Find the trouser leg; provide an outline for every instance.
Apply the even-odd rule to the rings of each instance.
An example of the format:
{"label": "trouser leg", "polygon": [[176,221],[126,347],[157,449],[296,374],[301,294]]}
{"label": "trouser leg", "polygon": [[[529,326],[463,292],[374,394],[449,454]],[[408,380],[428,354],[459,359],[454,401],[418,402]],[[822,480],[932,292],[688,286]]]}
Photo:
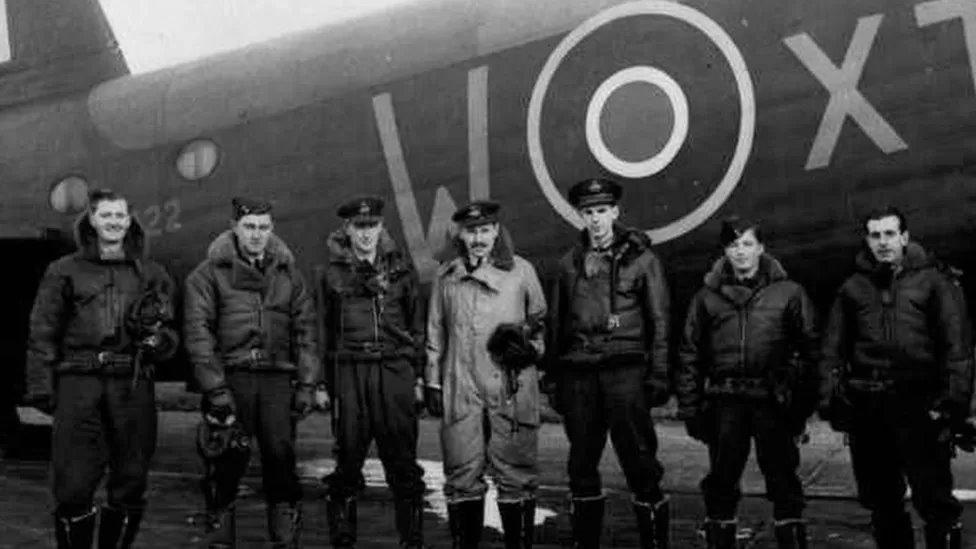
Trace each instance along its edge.
{"label": "trouser leg", "polygon": [[143,379],[133,388],[131,378],[114,378],[106,380],[107,426],[106,431],[110,457],[108,482],[106,486],[109,506],[119,509],[128,514],[144,509],[149,470],[156,447],[157,437],[157,414],[155,404],[154,383],[150,380]]}
{"label": "trouser leg", "polygon": [[646,365],[613,367],[600,372],[604,409],[612,442],[630,489],[636,501],[646,503],[656,503],[664,499],[660,488],[660,481],[663,475],[663,467],[657,459],[657,439],[645,397],[643,384]]}
{"label": "trouser leg", "polygon": [[421,547],[423,543],[423,496],[425,489],[423,471],[416,459],[416,449],[418,434],[418,420],[414,400],[415,371],[407,360],[392,360],[375,365],[370,377],[369,406],[369,421],[376,436],[378,454],[383,464],[387,480],[393,492],[395,501],[395,520],[402,547]]}
{"label": "trouser leg", "polygon": [[896,443],[896,437],[877,402],[867,399],[860,399],[856,404],[850,439],[851,460],[858,491],[859,502],[871,512],[874,537],[880,549],[901,549],[914,547],[914,539],[910,516],[905,511],[903,502],[906,486],[902,472],[902,463]]}
{"label": "trouser leg", "polygon": [[774,504],[774,519],[778,521],[797,520],[801,518],[804,505],[802,486],[796,471],[799,466],[800,458],[788,420],[776,406],[758,403],[753,407],[753,431],[755,435],[757,460],[759,467],[765,478],[767,497]]}
{"label": "trouser leg", "polygon": [[260,380],[257,390],[256,427],[262,462],[263,486],[268,503],[294,503],[302,499],[302,490],[295,470],[296,464],[295,444],[296,434],[296,424],[291,408],[293,393],[290,374],[283,372],[261,372],[254,375]]}
{"label": "trouser leg", "polygon": [[899,454],[901,455],[905,475],[912,492],[913,505],[927,527],[936,532],[948,532],[961,520],[962,506],[952,493],[953,479],[951,467],[952,451],[951,441],[939,441],[941,426],[935,423],[921,405],[888,412],[896,415],[892,422]]}
{"label": "trouser leg", "polygon": [[361,471],[373,437],[372,426],[370,419],[370,393],[369,376],[379,366],[373,363],[344,362],[337,365],[341,372],[336,381],[336,399],[333,405],[337,415],[335,419],[337,464],[327,492],[326,512],[330,533],[330,542],[335,547],[352,547],[357,538],[357,520],[358,516],[356,498],[360,488]]}
{"label": "trouser leg", "polygon": [[602,394],[599,383],[599,377],[597,371],[569,371],[563,377],[559,386],[560,400],[564,405],[565,409],[563,426],[570,446],[567,467],[572,498],[593,498],[601,495],[602,485],[598,467],[607,439],[608,428],[604,411]]}
{"label": "trouser leg", "polygon": [[733,520],[736,515],[737,505],[741,496],[740,480],[749,455],[751,442],[751,413],[747,404],[739,399],[731,398],[719,398],[715,400],[716,424],[715,437],[708,447],[709,452],[710,470],[701,483],[707,517],[717,522]]}
{"label": "trouser leg", "polygon": [[54,413],[52,435],[52,479],[54,500],[64,516],[79,516],[91,510],[94,493],[102,477],[108,454],[104,432],[104,385],[99,377],[92,375],[60,375],[57,387],[57,397],[58,405]]}
{"label": "trouser leg", "polygon": [[486,466],[486,430],[483,410],[475,410],[464,417],[455,419],[450,424],[445,418],[441,427],[441,444],[443,452],[445,481],[444,492],[448,502],[467,500],[483,499],[487,488],[484,477]]}
{"label": "trouser leg", "polygon": [[602,530],[605,500],[602,494],[602,485],[598,467],[607,440],[608,426],[598,371],[570,371],[563,376],[558,389],[560,393],[559,399],[564,408],[564,427],[570,446],[567,467],[570,484],[572,512],[571,517],[574,546],[583,549],[598,548]]}

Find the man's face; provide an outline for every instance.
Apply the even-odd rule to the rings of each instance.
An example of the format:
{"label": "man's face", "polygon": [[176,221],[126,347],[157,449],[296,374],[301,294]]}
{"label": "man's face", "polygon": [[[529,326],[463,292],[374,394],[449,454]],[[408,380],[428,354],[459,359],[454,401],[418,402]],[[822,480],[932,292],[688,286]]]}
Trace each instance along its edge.
{"label": "man's face", "polygon": [[346,226],[346,232],[350,239],[351,245],[357,253],[368,255],[373,254],[377,249],[379,238],[383,228],[382,221],[349,221]]}
{"label": "man's face", "polygon": [[764,251],[764,247],[756,237],[753,229],[748,229],[741,234],[737,239],[726,246],[724,251],[726,256],[736,273],[743,274],[749,274],[755,271],[758,267],[760,259]]}
{"label": "man's face", "polygon": [[893,215],[874,220],[868,220],[866,225],[867,233],[865,237],[866,243],[877,262],[898,264],[902,261],[904,254],[904,249],[910,239],[908,231],[902,231],[898,217]]}
{"label": "man's face", "polygon": [[619,218],[619,209],[617,205],[609,204],[598,204],[591,206],[587,206],[580,209],[586,227],[591,237],[598,239],[604,238],[611,233],[614,222]]}
{"label": "man's face", "polygon": [[459,235],[469,255],[476,258],[481,259],[485,258],[489,256],[495,244],[499,231],[499,225],[496,223],[485,223],[483,224],[467,227],[462,227]]}
{"label": "man's face", "polygon": [[124,238],[131,224],[131,216],[129,215],[127,202],[123,199],[116,200],[105,200],[99,201],[94,210],[89,215],[89,222],[95,230],[100,243],[105,244],[113,244],[120,243]]}
{"label": "man's face", "polygon": [[273,223],[270,214],[252,214],[241,217],[233,226],[233,230],[244,253],[249,256],[260,256],[264,253],[273,230]]}

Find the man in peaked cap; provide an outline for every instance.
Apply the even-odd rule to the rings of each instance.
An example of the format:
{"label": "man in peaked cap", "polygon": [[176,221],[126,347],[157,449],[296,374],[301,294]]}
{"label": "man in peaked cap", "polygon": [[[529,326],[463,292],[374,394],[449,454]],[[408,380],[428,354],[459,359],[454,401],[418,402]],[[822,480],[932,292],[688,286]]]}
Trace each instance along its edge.
{"label": "man in peaked cap", "polygon": [[615,181],[589,178],[572,186],[568,197],[585,222],[578,244],[561,259],[550,308],[550,355],[547,364],[547,386],[553,389],[552,405],[564,415],[564,425],[570,444],[568,468],[572,498],[572,532],[579,548],[599,547],[604,504],[598,467],[608,430],[632,493],[642,547],[668,547],[669,504],[659,485],[664,470],[656,457],[657,441],[649,410],[668,401],[669,294],[662,267],[652,250],[650,239],[642,232],[617,224],[622,189]]}
{"label": "man in peaked cap", "polygon": [[[290,547],[298,543],[301,521],[300,501],[303,493],[295,469],[296,418],[303,418],[313,409],[316,385],[322,376],[316,341],[314,300],[288,246],[273,233],[272,206],[267,201],[236,197],[232,202],[231,228],[218,236],[210,245],[206,257],[186,279],[184,330],[187,350],[203,395],[202,406],[203,419],[217,428],[238,424],[248,436],[256,436],[261,452],[264,490],[267,506],[269,537],[275,546]],[[236,541],[234,510],[239,475],[214,498],[210,547],[233,547]]]}
{"label": "man in peaked cap", "polygon": [[428,410],[435,416],[442,416],[441,439],[446,480],[444,490],[448,504],[449,524],[455,548],[477,548],[484,522],[485,472],[494,474],[506,549],[531,548],[534,524],[538,434],[540,411],[537,368],[530,363],[518,372],[517,383],[506,383],[506,372],[501,360],[488,351],[489,337],[503,324],[521,327],[538,357],[544,349],[541,324],[546,308],[544,296],[533,265],[513,253],[510,239],[498,222],[499,204],[479,200],[461,208],[451,217],[460,230],[455,243],[458,256],[440,266],[433,282],[427,324],[427,361],[425,378]]}
{"label": "man in peaked cap", "polygon": [[326,506],[332,546],[353,547],[357,536],[356,498],[361,488],[363,463],[374,438],[395,500],[395,520],[402,548],[418,549],[423,547],[422,525],[424,484],[423,471],[416,459],[418,416],[423,404],[423,312],[420,302],[419,280],[411,261],[385,230],[382,220],[383,200],[372,196],[354,199],[338,207],[338,214],[345,222],[327,238],[327,264],[317,280],[328,384],[335,403],[333,409],[337,464],[328,489]]}

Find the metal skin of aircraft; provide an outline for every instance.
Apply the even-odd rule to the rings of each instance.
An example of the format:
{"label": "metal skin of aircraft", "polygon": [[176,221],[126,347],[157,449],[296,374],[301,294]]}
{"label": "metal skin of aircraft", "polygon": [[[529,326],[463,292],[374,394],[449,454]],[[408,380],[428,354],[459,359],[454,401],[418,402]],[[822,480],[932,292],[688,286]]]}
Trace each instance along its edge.
{"label": "metal skin of aircraft", "polygon": [[518,250],[550,278],[556,259],[575,241],[582,220],[563,197],[571,183],[593,176],[612,177],[624,184],[623,222],[649,231],[666,266],[673,291],[676,326],[708,263],[717,256],[718,219],[733,212],[762,220],[768,247],[823,307],[848,271],[859,243],[858,218],[871,206],[894,203],[909,215],[912,236],[949,261],[971,271],[974,222],[969,210],[976,195],[976,4],[970,0],[532,0],[420,0],[377,14],[141,75],[130,75],[96,0],[0,0],[6,18],[0,18],[0,238],[35,237],[42,228],[69,230],[85,185],[114,188],[128,195],[153,239],[153,254],[180,279],[202,259],[210,239],[227,227],[231,196],[246,194],[274,199],[276,230],[294,249],[306,274],[325,259],[324,237],[337,226],[336,204],[367,192],[387,198],[387,226],[406,246],[423,279],[429,280],[449,239],[451,212],[469,199],[489,197],[503,203],[503,221],[512,231]]}

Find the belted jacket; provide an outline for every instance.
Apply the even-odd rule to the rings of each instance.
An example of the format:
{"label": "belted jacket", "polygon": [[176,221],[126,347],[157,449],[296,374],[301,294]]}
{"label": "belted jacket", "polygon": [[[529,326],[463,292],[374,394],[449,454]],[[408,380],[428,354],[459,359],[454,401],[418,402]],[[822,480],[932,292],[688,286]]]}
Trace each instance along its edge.
{"label": "belted jacket", "polygon": [[[822,371],[825,379],[835,379],[828,374],[834,370],[843,371],[842,378],[891,381],[925,397],[933,406],[946,405],[959,415],[968,411],[973,389],[973,342],[964,294],[954,279],[918,244],[908,243],[901,270],[893,271],[877,263],[868,251],[859,252],[855,261],[855,273],[844,282],[838,291],[832,307],[824,341]],[[821,391],[821,400],[827,400],[833,388],[828,382]]]}
{"label": "belted jacket", "polygon": [[326,360],[347,360],[356,361],[401,358],[407,359],[415,366],[418,376],[422,375],[424,321],[418,277],[410,261],[401,251],[386,230],[381,233],[376,257],[373,263],[357,259],[353,252],[348,235],[339,229],[328,236],[326,245],[328,254],[326,266],[318,281],[323,337]]}
{"label": "belted jacket", "polygon": [[186,346],[199,387],[205,392],[225,385],[227,371],[237,369],[292,371],[300,383],[315,384],[321,379],[321,362],[318,355],[314,298],[295,262],[292,252],[278,236],[271,235],[261,268],[243,260],[233,231],[225,231],[209,245],[206,259],[191,272],[186,281],[184,324]]}
{"label": "belted jacket", "polygon": [[683,330],[677,385],[680,415],[693,415],[705,396],[707,383],[720,392],[725,382],[728,392],[748,396],[775,397],[804,418],[814,411],[817,401],[819,348],[820,342],[813,305],[802,286],[789,278],[784,268],[774,257],[764,253],[760,258],[759,269],[752,283],[744,283],[736,279],[727,258],[718,259],[704,278],[704,284],[691,301]]}
{"label": "belted jacket", "polygon": [[614,240],[606,252],[599,254],[590,249],[589,237],[585,228],[581,233],[579,243],[560,260],[557,277],[550,303],[549,321],[551,339],[547,367],[552,374],[567,368],[594,368],[611,366],[615,364],[646,364],[648,369],[647,379],[665,390],[668,385],[668,344],[670,320],[670,299],[668,287],[661,263],[651,249],[651,241],[643,232],[618,226],[614,230]]}
{"label": "belted jacket", "polygon": [[148,361],[164,359],[178,344],[178,336],[173,327],[174,320],[172,303],[175,287],[170,277],[161,266],[147,258],[147,238],[138,221],[134,217],[123,241],[123,256],[118,259],[101,259],[96,234],[85,212],[76,219],[74,232],[77,251],[53,262],[48,266],[39,286],[30,318],[30,331],[27,354],[27,388],[29,393],[50,394],[53,373],[78,373],[128,375],[132,373],[133,359],[140,346],[140,335],[133,328],[134,307],[146,294],[154,293],[163,304],[158,319],[157,334],[161,342],[141,357]]}

